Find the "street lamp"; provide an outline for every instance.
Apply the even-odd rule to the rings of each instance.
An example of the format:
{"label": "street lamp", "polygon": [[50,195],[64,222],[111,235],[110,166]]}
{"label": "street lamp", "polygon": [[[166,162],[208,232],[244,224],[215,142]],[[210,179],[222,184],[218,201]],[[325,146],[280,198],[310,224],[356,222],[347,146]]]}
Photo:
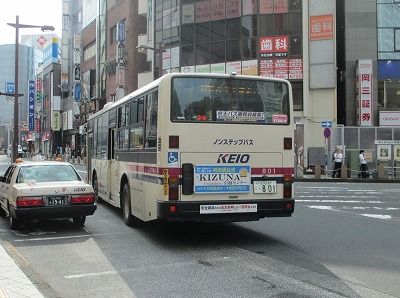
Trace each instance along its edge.
{"label": "street lamp", "polygon": [[42,31],[54,31],[55,28],[53,26],[43,25],[40,26],[36,25],[19,24],[19,17],[17,14],[15,23],[8,23],[6,24],[16,29],[15,40],[15,77],[14,108],[14,132],[13,141],[12,156],[12,160],[14,163],[18,156],[19,133],[18,128],[18,120],[19,122],[18,115],[18,88],[19,86],[18,81],[19,73],[18,75],[19,61],[19,28],[41,28]]}
{"label": "street lamp", "polygon": [[166,50],[162,48],[156,48],[145,45],[139,45],[135,48],[141,53],[145,51],[143,50],[152,50],[154,54],[153,59],[153,76],[154,74],[155,68],[154,64],[156,59],[155,60],[156,53],[158,53],[159,59],[159,66],[158,77],[161,77],[162,71],[162,61],[163,63],[162,57],[162,53],[165,52],[166,52]]}

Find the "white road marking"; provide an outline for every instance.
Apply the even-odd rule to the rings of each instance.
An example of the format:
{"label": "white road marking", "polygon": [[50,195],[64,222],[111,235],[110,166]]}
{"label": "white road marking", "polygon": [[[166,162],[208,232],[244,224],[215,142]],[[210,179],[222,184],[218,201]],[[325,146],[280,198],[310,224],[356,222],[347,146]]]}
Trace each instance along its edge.
{"label": "white road marking", "polygon": [[86,277],[99,276],[108,275],[119,274],[119,272],[113,270],[112,271],[108,271],[93,273],[79,274],[73,275],[69,275],[63,277],[67,279],[79,278]]}
{"label": "white road marking", "polygon": [[374,218],[379,219],[392,219],[392,216],[388,215],[371,214],[361,214],[362,216]]}
{"label": "white road marking", "polygon": [[12,240],[15,242],[24,242],[43,241],[48,241],[64,239],[69,239],[84,238],[100,236],[114,235],[121,234],[125,234],[125,232],[116,232],[114,233],[103,233],[93,234],[81,235],[69,236],[49,237],[42,237],[32,238],[22,239],[18,239]]}
{"label": "white road marking", "polygon": [[310,200],[296,199],[296,202],[304,202],[323,203],[357,203],[376,204],[384,204],[384,202],[380,201],[369,201],[351,200],[317,200],[319,199],[314,200]]}
{"label": "white road marking", "polygon": [[315,209],[326,210],[333,210],[332,206],[307,206],[307,207]]}

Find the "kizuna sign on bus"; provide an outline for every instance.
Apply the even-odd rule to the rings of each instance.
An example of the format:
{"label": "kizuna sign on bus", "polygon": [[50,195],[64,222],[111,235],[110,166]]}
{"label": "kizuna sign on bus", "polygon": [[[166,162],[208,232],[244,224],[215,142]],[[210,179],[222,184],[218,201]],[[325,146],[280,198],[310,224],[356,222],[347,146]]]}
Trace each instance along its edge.
{"label": "kizuna sign on bus", "polygon": [[196,193],[221,193],[226,192],[231,193],[236,193],[249,192],[251,183],[250,170],[250,166],[231,166],[209,165],[197,165],[195,168],[194,178],[195,190]]}

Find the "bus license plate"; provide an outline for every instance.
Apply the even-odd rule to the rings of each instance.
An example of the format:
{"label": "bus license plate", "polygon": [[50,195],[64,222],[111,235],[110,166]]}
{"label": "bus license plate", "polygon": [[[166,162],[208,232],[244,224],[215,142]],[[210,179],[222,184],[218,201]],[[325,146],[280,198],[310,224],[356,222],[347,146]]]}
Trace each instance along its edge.
{"label": "bus license plate", "polygon": [[277,193],[277,184],[275,180],[263,180],[261,181],[253,181],[253,189],[254,193]]}
{"label": "bus license plate", "polygon": [[51,206],[66,205],[66,202],[65,197],[48,197],[47,201],[47,205]]}

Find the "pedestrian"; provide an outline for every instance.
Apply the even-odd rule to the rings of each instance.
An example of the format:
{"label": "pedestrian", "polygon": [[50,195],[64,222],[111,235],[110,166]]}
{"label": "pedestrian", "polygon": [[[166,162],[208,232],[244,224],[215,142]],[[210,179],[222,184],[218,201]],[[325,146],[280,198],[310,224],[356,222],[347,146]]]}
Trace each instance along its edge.
{"label": "pedestrian", "polygon": [[341,178],[341,168],[343,161],[343,154],[339,147],[337,147],[333,155],[334,163],[334,169],[332,174],[332,178]]}
{"label": "pedestrian", "polygon": [[360,150],[359,159],[360,164],[361,178],[367,178],[367,162],[364,155],[364,150]]}

